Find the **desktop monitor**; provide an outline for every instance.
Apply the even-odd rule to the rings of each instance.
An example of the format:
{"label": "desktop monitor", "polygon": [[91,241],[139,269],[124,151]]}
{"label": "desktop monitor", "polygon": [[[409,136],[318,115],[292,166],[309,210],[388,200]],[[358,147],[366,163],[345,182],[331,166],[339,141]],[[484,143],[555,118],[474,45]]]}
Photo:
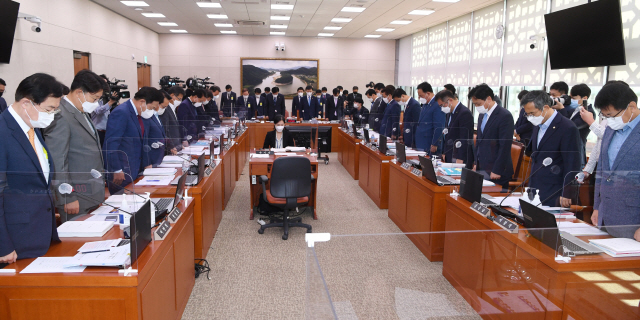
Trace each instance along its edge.
{"label": "desktop monitor", "polygon": [[146,201],[144,205],[130,217],[130,245],[131,265],[135,262],[144,249],[148,246],[151,241],[152,236],[151,229],[151,208],[150,201]]}
{"label": "desktop monitor", "polygon": [[483,175],[467,168],[463,168],[462,171],[460,183],[460,191],[459,193],[462,198],[470,202],[476,202],[481,203],[482,195],[483,179],[484,181]]}
{"label": "desktop monitor", "polygon": [[380,133],[379,137],[378,148],[379,150],[382,154],[386,154],[387,152],[387,137],[381,134]]}
{"label": "desktop monitor", "polygon": [[366,143],[370,143],[370,141],[369,130],[365,128],[364,130],[363,128],[363,131],[364,139]]}
{"label": "desktop monitor", "polygon": [[11,54],[18,17],[20,3],[8,0],[0,0],[0,17],[0,63],[10,63]]}
{"label": "desktop monitor", "polygon": [[176,190],[175,196],[174,197],[173,208],[177,207],[179,203],[182,198],[182,195],[184,191],[185,187],[185,183],[187,175],[185,172],[180,178],[177,185]]}
{"label": "desktop monitor", "polygon": [[202,180],[204,176],[205,168],[205,155],[203,152],[198,158],[198,182],[199,184]]}
{"label": "desktop monitor", "polygon": [[404,143],[396,142],[396,153],[397,159],[399,163],[405,163],[406,161],[406,151]]}

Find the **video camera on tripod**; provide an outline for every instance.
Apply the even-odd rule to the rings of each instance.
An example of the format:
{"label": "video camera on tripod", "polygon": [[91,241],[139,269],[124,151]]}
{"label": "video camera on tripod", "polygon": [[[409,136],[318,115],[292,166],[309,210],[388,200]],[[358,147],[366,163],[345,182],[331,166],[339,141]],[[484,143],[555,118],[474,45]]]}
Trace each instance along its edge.
{"label": "video camera on tripod", "polygon": [[209,87],[214,85],[214,82],[209,82],[210,78],[211,77],[200,78],[194,77],[190,77],[192,78],[188,78],[186,82],[186,86],[191,89],[208,89]]}
{"label": "video camera on tripod", "polygon": [[183,88],[187,87],[182,83],[185,83],[185,81],[180,79],[181,78],[177,77],[163,76],[159,82],[160,87],[161,86],[162,90],[167,90],[172,87],[175,86],[179,86]]}
{"label": "video camera on tripod", "polygon": [[103,97],[105,102],[112,100],[116,101],[116,105],[121,98],[130,99],[130,91],[122,91],[128,89],[128,84],[121,84],[121,82],[125,82],[125,80],[114,78],[110,81],[107,77],[106,82],[109,88],[109,92],[104,92]]}

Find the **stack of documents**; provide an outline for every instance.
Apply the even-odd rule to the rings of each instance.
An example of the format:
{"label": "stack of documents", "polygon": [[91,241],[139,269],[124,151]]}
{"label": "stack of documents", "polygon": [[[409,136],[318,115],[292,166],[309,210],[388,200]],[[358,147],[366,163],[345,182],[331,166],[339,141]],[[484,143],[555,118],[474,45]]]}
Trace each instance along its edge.
{"label": "stack of documents", "polygon": [[39,257],[30,264],[24,269],[20,272],[21,274],[40,273],[72,273],[83,272],[85,268],[84,266],[80,267],[66,267],[64,266],[75,257]]}
{"label": "stack of documents", "polygon": [[426,154],[426,152],[424,151],[420,151],[412,149],[405,149],[405,153],[407,157],[416,156],[425,156]]}
{"label": "stack of documents", "polygon": [[58,233],[59,237],[101,237],[114,226],[114,222],[110,221],[67,221],[57,228]]}
{"label": "stack of documents", "polygon": [[[164,157],[162,163],[165,164],[176,163],[181,164],[186,161],[187,161],[188,158],[185,157],[185,158],[178,156],[170,155],[168,155]],[[191,159],[192,162],[197,160],[195,160],[195,159]]]}
{"label": "stack of documents", "polygon": [[250,157],[253,158],[268,158],[271,156],[268,154],[261,154],[254,153],[250,154]]}
{"label": "stack of documents", "polygon": [[462,168],[448,167],[439,167],[438,170],[441,173],[450,176],[461,176],[462,172]]}
{"label": "stack of documents", "polygon": [[148,168],[144,170],[143,175],[146,176],[169,176],[173,177],[177,173],[177,169],[175,168]]}
{"label": "stack of documents", "polygon": [[130,245],[124,245],[124,246],[112,248],[108,251],[104,251],[88,253],[78,253],[71,259],[67,260],[64,264],[65,267],[78,267],[95,266],[118,267],[123,267],[129,264],[130,258]]}
{"label": "stack of documents", "polygon": [[438,165],[442,167],[443,168],[461,168],[465,167],[465,164],[463,163],[443,163],[440,161],[438,161]]}
{"label": "stack of documents", "polygon": [[161,176],[144,176],[141,180],[136,183],[135,182],[135,186],[166,186],[170,184],[174,178],[174,175],[165,175]]}
{"label": "stack of documents", "polygon": [[205,147],[203,146],[190,146],[182,149],[181,152],[182,154],[193,155],[200,155],[204,153],[205,151]]}
{"label": "stack of documents", "polygon": [[191,146],[209,146],[210,144],[211,143],[207,140],[200,140],[196,142],[191,144]]}
{"label": "stack of documents", "polygon": [[640,256],[640,242],[635,241],[634,239],[624,238],[609,238],[607,239],[589,239],[590,243],[600,248],[604,251],[609,255],[613,257],[631,257]]}
{"label": "stack of documents", "polygon": [[295,147],[290,146],[285,148],[285,150],[289,152],[305,152],[306,150],[306,148],[304,147]]}
{"label": "stack of documents", "polygon": [[128,204],[138,203],[139,204],[143,204],[149,199],[143,198],[137,195],[130,194],[128,195],[111,195],[107,200],[106,198],[105,203],[115,206],[120,206],[125,199]]}
{"label": "stack of documents", "polygon": [[592,236],[607,235],[607,233],[597,228],[592,226],[585,223],[576,223],[568,221],[562,221],[557,223],[559,231],[565,232],[575,236]]}
{"label": "stack of documents", "polygon": [[79,253],[91,253],[96,252],[109,251],[113,248],[117,247],[117,246],[123,239],[113,239],[115,240],[95,241],[91,242],[87,242],[80,248],[78,250]]}

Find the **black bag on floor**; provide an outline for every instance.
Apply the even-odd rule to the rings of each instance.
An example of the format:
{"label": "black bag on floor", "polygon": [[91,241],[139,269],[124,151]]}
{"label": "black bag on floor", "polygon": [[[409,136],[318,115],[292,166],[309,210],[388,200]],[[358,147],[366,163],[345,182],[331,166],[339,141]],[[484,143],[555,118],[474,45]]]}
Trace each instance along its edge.
{"label": "black bag on floor", "polygon": [[269,216],[274,214],[281,213],[283,210],[270,204],[266,201],[265,200],[263,194],[261,194],[259,198],[258,210],[257,208],[258,213],[262,215]]}

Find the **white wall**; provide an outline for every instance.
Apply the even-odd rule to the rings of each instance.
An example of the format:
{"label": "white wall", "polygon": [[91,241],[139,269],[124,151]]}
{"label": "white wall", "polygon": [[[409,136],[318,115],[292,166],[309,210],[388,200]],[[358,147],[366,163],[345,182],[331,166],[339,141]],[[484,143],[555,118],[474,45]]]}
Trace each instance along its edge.
{"label": "white wall", "polygon": [[136,62],[143,62],[146,54],[152,73],[152,85],[156,86],[159,79],[158,34],[105,8],[87,0],[20,0],[20,12],[38,16],[42,19],[42,32],[38,33],[31,31],[32,24],[22,19],[17,24],[10,64],[0,64],[0,77],[8,83],[4,96],[9,104],[13,102],[15,89],[21,80],[34,73],[41,72],[50,74],[69,87],[74,77],[73,50],[90,52],[90,68],[98,74],[104,73],[108,76],[126,80],[133,94],[137,89],[137,69]]}
{"label": "white wall", "polygon": [[[395,40],[294,37],[239,36],[227,35],[184,35],[160,34],[160,75],[178,76],[184,80],[191,76],[208,77],[224,90],[225,84],[231,84],[234,91],[240,94],[240,72],[241,58],[298,58],[319,59],[319,86],[331,89],[341,84],[349,93],[354,85],[358,86],[361,93],[365,93],[365,84],[372,81],[390,84],[394,82],[395,68]],[[275,41],[285,43],[286,51],[275,51]],[[290,111],[291,100],[287,100],[287,107]]]}

